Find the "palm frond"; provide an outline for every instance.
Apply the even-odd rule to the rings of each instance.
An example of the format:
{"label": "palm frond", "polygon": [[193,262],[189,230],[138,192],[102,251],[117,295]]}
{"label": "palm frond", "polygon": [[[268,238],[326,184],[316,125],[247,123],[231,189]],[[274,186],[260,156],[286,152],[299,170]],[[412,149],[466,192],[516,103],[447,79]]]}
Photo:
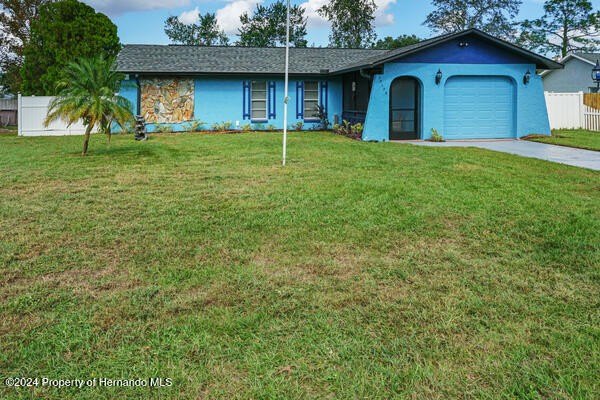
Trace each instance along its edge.
{"label": "palm frond", "polygon": [[123,75],[114,71],[114,61],[99,57],[88,59],[82,59],[69,63],[57,85],[59,92],[56,98],[51,101],[44,123],[46,127],[55,120],[62,119],[70,125],[82,120],[85,125],[95,126],[99,124],[103,131],[110,129],[110,125],[113,121],[124,127],[134,120],[131,103],[123,97],[115,94],[118,90],[120,83],[123,79]]}

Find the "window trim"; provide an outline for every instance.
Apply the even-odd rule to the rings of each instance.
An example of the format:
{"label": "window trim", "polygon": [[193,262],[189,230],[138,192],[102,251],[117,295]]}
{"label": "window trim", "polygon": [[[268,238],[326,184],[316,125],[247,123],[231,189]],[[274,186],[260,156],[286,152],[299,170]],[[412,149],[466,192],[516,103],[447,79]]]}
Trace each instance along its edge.
{"label": "window trim", "polygon": [[[310,81],[303,81],[302,89],[302,106],[303,120],[306,122],[316,122],[320,121],[319,116],[314,116],[308,117],[306,105],[307,98],[306,94],[307,90],[307,83],[312,83],[316,84],[316,90],[309,90],[312,92],[314,91],[316,94],[316,98],[317,106],[321,105],[320,90],[320,86],[319,81],[308,80]],[[316,99],[312,98],[308,101],[313,101]]]}
{"label": "window trim", "polygon": [[[249,101],[250,115],[250,119],[252,123],[264,123],[269,121],[268,117],[269,115],[269,91],[268,82],[265,80],[254,80],[250,82],[250,97]],[[262,99],[253,100],[254,86],[255,83],[264,83],[264,88],[265,86],[264,92],[265,96],[264,100]],[[264,101],[265,106],[264,109],[258,109],[255,111],[264,111],[265,118],[254,118],[253,115],[254,108],[253,105],[254,101]],[[262,90],[259,91],[262,92]]]}

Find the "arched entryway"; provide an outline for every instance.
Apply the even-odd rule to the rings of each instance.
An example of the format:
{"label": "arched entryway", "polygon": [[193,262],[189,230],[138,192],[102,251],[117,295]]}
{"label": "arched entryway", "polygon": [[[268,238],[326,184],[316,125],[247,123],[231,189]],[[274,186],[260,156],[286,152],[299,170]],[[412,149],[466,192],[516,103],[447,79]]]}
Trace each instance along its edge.
{"label": "arched entryway", "polygon": [[394,80],[391,85],[390,92],[390,113],[389,136],[390,140],[412,140],[420,138],[420,84],[417,79],[410,77],[401,77]]}

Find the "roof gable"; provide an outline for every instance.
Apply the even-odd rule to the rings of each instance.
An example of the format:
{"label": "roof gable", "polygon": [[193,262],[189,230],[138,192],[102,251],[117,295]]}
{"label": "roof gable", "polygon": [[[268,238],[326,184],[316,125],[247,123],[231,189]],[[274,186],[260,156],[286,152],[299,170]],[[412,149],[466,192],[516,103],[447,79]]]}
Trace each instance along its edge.
{"label": "roof gable", "polygon": [[459,64],[527,64],[532,63],[531,59],[488,40],[473,34],[454,38],[424,49],[416,53],[412,53],[395,61],[397,62],[408,63],[436,63]]}
{"label": "roof gable", "polygon": [[[468,43],[476,39],[480,49],[486,49],[477,55],[475,51],[468,51],[470,44],[460,50],[468,50],[462,54],[471,61],[476,60],[480,63],[484,61],[486,57],[492,57],[492,59],[501,60],[505,63],[509,60],[535,64],[538,69],[558,69],[563,68],[562,64],[485,33],[477,29],[470,29],[464,31],[443,35],[409,46],[390,51],[382,55],[375,56],[358,63],[340,68],[334,72],[340,73],[359,69],[376,67],[387,62],[398,61],[406,59],[423,60],[417,62],[439,62],[443,59],[451,59],[458,63],[464,63],[460,60],[460,56],[450,51],[443,55],[441,51],[430,51],[435,48],[442,49],[444,44],[448,44],[448,49],[461,43]],[[431,61],[426,61],[429,56]]]}
{"label": "roof gable", "polygon": [[[591,66],[595,66],[596,61],[600,59],[600,54],[596,53],[570,53],[559,61],[566,67],[566,65],[573,62],[576,63],[581,63],[586,64]],[[542,78],[555,71],[553,70],[546,70],[541,73]]]}
{"label": "roof gable", "polygon": [[571,56],[574,58],[577,58],[588,63],[592,65],[595,65],[598,60],[600,60],[600,53],[582,53],[576,52],[568,55],[565,59],[565,60]]}

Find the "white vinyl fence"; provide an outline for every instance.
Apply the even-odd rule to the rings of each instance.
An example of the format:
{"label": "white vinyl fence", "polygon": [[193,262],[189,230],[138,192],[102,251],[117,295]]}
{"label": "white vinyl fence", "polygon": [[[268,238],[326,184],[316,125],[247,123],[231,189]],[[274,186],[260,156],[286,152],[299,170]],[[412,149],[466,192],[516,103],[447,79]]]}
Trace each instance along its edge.
{"label": "white vinyl fence", "polygon": [[600,110],[590,107],[586,105],[583,105],[583,125],[584,129],[593,131],[600,132]]}
{"label": "white vinyl fence", "polygon": [[80,122],[69,127],[66,122],[59,120],[45,127],[43,123],[47,113],[49,104],[53,97],[45,96],[24,96],[18,95],[18,136],[54,136],[77,135],[83,135],[85,131],[84,125]]}
{"label": "white vinyl fence", "polygon": [[600,110],[589,107],[584,104],[584,92],[574,93],[563,93],[545,92],[545,96],[550,125],[551,129],[585,129],[595,131],[600,131]]}

